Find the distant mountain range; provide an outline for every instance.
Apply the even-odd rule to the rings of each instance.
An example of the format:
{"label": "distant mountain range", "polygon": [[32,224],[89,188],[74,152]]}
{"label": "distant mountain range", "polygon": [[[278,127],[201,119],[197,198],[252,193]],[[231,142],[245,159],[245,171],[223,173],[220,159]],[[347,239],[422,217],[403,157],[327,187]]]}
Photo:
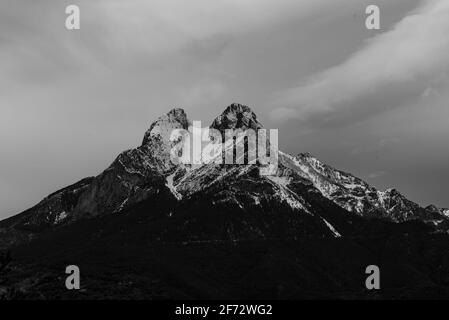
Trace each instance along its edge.
{"label": "distant mountain range", "polygon": [[[280,152],[277,174],[270,176],[260,176],[257,164],[247,165],[222,165],[213,163],[201,165],[174,164],[170,159],[170,151],[175,144],[169,140],[173,129],[188,129],[190,122],[184,110],[174,109],[156,120],[145,133],[142,144],[136,148],[122,152],[106,170],[96,177],[89,177],[50,195],[35,206],[15,216],[0,222],[0,247],[21,248],[30,256],[33,245],[42,250],[48,246],[48,251],[58,240],[47,240],[65,238],[76,247],[89,239],[89,250],[99,245],[96,239],[103,239],[107,226],[113,225],[114,235],[108,234],[109,246],[121,237],[135,236],[142,240],[139,247],[145,243],[172,243],[195,244],[256,241],[300,241],[304,239],[347,239],[376,237],[386,234],[409,234],[418,231],[422,234],[445,234],[449,228],[449,210],[431,206],[424,208],[408,199],[395,189],[379,191],[361,179],[327,165],[306,152],[295,156]],[[226,129],[259,129],[263,127],[250,107],[239,104],[232,104],[226,108],[222,114],[214,120],[210,127],[222,131]]]}

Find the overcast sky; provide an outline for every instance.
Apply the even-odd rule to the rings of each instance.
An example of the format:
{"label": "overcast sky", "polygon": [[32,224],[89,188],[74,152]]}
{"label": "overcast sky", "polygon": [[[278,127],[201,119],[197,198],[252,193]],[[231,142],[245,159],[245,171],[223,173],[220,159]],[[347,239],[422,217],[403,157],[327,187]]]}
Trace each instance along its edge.
{"label": "overcast sky", "polygon": [[[50,193],[87,176],[96,175],[106,168],[121,151],[139,145],[146,130],[157,117],[175,107],[183,107],[191,120],[202,120],[206,126],[230,103],[239,102],[251,106],[267,128],[280,128],[280,147],[289,153],[310,152],[325,162],[362,178],[379,188],[396,187],[408,197],[423,205],[449,206],[449,1],[445,0],[181,0],[38,0],[1,0],[0,8],[0,218],[15,214],[33,205]],[[81,13],[81,31],[65,30],[65,7],[70,4],[80,5]],[[377,4],[381,10],[381,31],[365,29],[365,9],[368,4]]]}

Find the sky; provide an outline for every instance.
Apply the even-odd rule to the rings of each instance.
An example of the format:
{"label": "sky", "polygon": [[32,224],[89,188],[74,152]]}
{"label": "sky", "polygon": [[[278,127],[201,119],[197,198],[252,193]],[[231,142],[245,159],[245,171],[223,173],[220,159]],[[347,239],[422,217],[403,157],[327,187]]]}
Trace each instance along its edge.
{"label": "sky", "polygon": [[[1,0],[0,6],[0,219],[20,212],[39,202],[45,196],[84,177],[97,175],[108,166],[121,151],[139,146],[146,130],[155,119],[175,107],[183,107],[191,120],[201,120],[206,126],[231,103],[238,102],[250,106],[266,128],[279,128],[280,149],[290,153],[310,152],[326,163],[353,174],[381,189],[394,187],[419,204],[449,207],[449,1],[444,0],[173,0]],[[73,3],[81,9],[81,29],[69,31],[65,27],[65,7]],[[380,7],[380,30],[367,30],[365,8],[372,3]]]}

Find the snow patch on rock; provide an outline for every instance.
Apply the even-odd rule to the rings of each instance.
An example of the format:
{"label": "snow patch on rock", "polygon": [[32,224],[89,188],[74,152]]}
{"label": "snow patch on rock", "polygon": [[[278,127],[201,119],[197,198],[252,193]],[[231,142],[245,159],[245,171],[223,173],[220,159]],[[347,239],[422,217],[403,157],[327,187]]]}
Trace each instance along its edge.
{"label": "snow patch on rock", "polygon": [[323,220],[328,228],[331,230],[334,236],[335,237],[337,238],[342,237],[340,233],[325,219],[323,217]]}
{"label": "snow patch on rock", "polygon": [[61,223],[61,222],[67,218],[68,214],[64,211],[62,212],[57,215],[56,215],[54,223],[57,224]]}
{"label": "snow patch on rock", "polygon": [[174,173],[169,175],[166,179],[166,185],[170,190],[172,194],[176,197],[176,199],[180,200],[182,199],[182,195],[177,191],[173,181],[175,176],[176,172]]}
{"label": "snow patch on rock", "polygon": [[275,187],[276,191],[277,191],[276,196],[280,197],[280,200],[287,203],[292,209],[296,209],[305,211],[306,213],[311,214],[311,213],[304,204],[300,202],[295,193],[288,188],[288,185],[290,181],[289,177],[267,176],[268,180],[270,180]]}

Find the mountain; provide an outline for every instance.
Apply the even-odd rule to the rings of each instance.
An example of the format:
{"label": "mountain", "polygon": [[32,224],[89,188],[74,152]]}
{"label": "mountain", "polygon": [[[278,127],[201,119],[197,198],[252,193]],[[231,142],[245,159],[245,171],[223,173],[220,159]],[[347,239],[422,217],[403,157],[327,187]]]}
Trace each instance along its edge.
{"label": "mountain", "polygon": [[[448,212],[432,206],[424,208],[409,200],[394,188],[381,192],[355,176],[333,168],[307,153],[294,156],[280,152],[277,174],[270,176],[260,176],[257,164],[224,166],[213,163],[196,166],[171,163],[170,152],[176,142],[170,141],[171,130],[189,128],[190,123],[183,109],[174,109],[152,123],[139,147],[121,153],[107,169],[96,177],[87,178],[48,196],[33,208],[0,223],[1,243],[8,244],[33,238],[41,232],[82,219],[124,212],[138,204],[164,195],[173,205],[170,210],[172,215],[181,207],[209,206],[219,210],[232,213],[222,221],[221,231],[216,234],[193,235],[193,231],[184,231],[195,237],[263,238],[307,235],[339,237],[354,234],[360,218],[377,218],[395,222],[418,220],[435,226],[448,219]],[[212,122],[210,127],[222,131],[227,129],[256,130],[263,128],[256,115],[249,107],[239,104],[232,104]],[[183,229],[188,230],[191,223],[205,223],[194,218],[185,222]]]}
{"label": "mountain", "polygon": [[[99,176],[86,178],[48,196],[35,206],[0,223],[0,247],[13,253],[1,255],[12,259],[12,266],[0,270],[0,299],[60,299],[226,298],[294,299],[303,298],[392,298],[449,297],[449,235],[449,210],[430,206],[423,208],[394,189],[378,190],[361,179],[328,165],[307,153],[295,155],[279,152],[277,169],[273,175],[261,175],[261,162],[241,165],[210,162],[206,164],[173,163],[169,155],[180,139],[170,140],[172,130],[188,130],[191,123],[183,109],[173,109],[150,125],[139,147],[122,152]],[[264,128],[250,107],[232,103],[209,126],[222,132],[228,129],[255,130]],[[83,292],[69,292],[62,284],[61,275],[69,263],[79,265],[83,273]],[[364,291],[365,268],[372,263],[382,267],[382,292],[374,293]],[[234,150],[234,146],[223,144],[224,151]],[[246,144],[245,157],[251,152],[251,145]]]}

